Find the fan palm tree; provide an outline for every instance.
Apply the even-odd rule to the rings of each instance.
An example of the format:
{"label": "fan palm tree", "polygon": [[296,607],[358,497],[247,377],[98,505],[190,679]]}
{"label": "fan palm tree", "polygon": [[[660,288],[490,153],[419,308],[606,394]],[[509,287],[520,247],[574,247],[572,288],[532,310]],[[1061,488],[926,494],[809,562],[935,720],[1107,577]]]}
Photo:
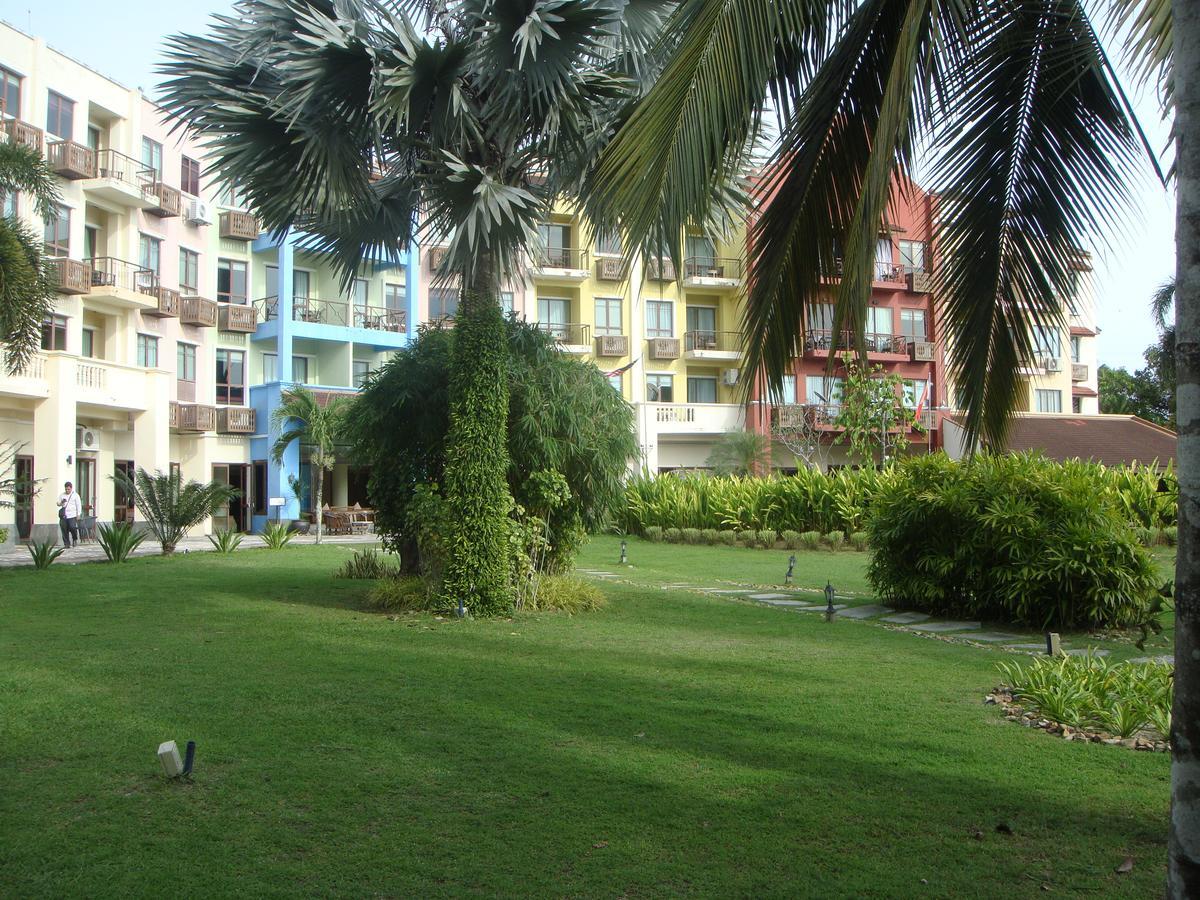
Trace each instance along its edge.
{"label": "fan palm tree", "polygon": [[272,445],[271,454],[276,463],[280,463],[288,447],[294,442],[309,446],[309,461],[314,475],[314,516],[316,523],[316,542],[320,544],[322,536],[322,511],[324,473],[334,468],[338,442],[342,438],[344,417],[352,403],[351,398],[330,394],[320,402],[312,391],[302,387],[294,387],[283,392],[280,405],[271,413],[271,428],[279,433]]}
{"label": "fan palm tree", "polygon": [[[1019,394],[1018,361],[1031,353],[1034,328],[1066,323],[1061,297],[1070,296],[1076,255],[1128,207],[1128,188],[1144,158],[1157,168],[1082,0],[859,0],[683,0],[669,25],[676,46],[671,62],[605,148],[585,187],[596,222],[621,221],[634,238],[696,215],[712,186],[737,165],[772,110],[778,115],[779,137],[759,186],[750,239],[745,325],[748,367],[775,387],[800,349],[805,308],[831,289],[835,292],[835,328],[864,332],[875,240],[920,156],[940,203],[934,284],[951,353],[949,367],[966,405],[965,426],[971,441],[1002,442]],[[1200,157],[1200,5],[1193,0],[1108,0],[1109,20],[1127,36],[1126,52],[1141,78],[1156,80],[1165,115],[1174,115],[1178,218],[1177,304],[1181,502],[1177,574],[1176,687],[1173,725],[1173,805],[1168,888],[1173,897],[1200,896],[1200,516],[1197,512],[1200,448],[1191,438],[1200,424]],[[843,277],[832,287],[825,276],[839,268]]]}
{"label": "fan palm tree", "polygon": [[[4,346],[5,366],[11,375],[24,368],[40,343],[42,325],[45,317],[54,311],[56,284],[43,256],[42,240],[30,227],[14,216],[0,218],[0,341]],[[54,176],[40,152],[14,141],[0,142],[0,198],[22,194],[32,199],[35,212],[44,218],[52,215],[59,198]]]}
{"label": "fan palm tree", "polygon": [[195,481],[184,482],[179,471],[150,473],[139,467],[132,477],[119,469],[112,479],[131,497],[151,532],[160,543],[163,555],[171,555],[189,530],[214,514],[238,495],[238,491],[228,485],[217,482],[202,483]]}
{"label": "fan palm tree", "polygon": [[588,166],[612,132],[622,101],[637,96],[658,69],[646,52],[674,3],[670,0],[427,0],[242,0],[231,17],[217,17],[208,36],[176,36],[170,43],[163,104],[207,142],[217,178],[237,183],[269,229],[301,228],[306,247],[331,254],[346,279],[365,261],[394,255],[419,233],[450,240],[440,276],[462,284],[454,354],[445,490],[455,524],[444,584],[479,612],[511,607],[513,597],[504,522],[511,501],[505,480],[505,347],[497,292],[501,279],[514,275],[527,252],[537,253],[537,229],[560,200],[574,198]]}

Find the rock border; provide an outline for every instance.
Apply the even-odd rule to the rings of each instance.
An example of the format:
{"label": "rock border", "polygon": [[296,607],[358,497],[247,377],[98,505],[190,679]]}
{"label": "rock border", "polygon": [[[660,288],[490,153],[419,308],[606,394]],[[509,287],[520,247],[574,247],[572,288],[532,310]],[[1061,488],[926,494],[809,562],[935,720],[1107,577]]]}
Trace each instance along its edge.
{"label": "rock border", "polygon": [[1005,720],[1015,722],[1026,727],[1036,728],[1069,741],[1099,743],[1145,752],[1168,752],[1170,748],[1169,742],[1161,739],[1157,732],[1143,730],[1133,737],[1121,738],[1102,731],[1075,728],[1043,717],[1035,712],[1026,710],[1014,700],[1012,693],[1004,686],[1000,685],[984,697],[984,705],[1000,705]]}

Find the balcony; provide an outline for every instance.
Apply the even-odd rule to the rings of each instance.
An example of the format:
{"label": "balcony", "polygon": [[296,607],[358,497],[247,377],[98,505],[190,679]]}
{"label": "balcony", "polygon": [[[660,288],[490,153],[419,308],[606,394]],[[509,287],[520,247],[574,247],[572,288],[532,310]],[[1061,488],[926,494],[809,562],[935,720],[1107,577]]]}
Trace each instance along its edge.
{"label": "balcony", "polygon": [[149,214],[160,218],[175,217],[181,216],[182,211],[182,194],[180,190],[165,184],[160,181],[156,181],[148,188],[148,194],[154,202],[144,210]]}
{"label": "balcony", "polygon": [[683,337],[684,343],[684,358],[688,360],[737,361],[741,359],[741,334],[736,332],[699,330],[686,332]]}
{"label": "balcony", "polygon": [[352,319],[351,312],[351,305],[348,301],[334,300],[324,300],[308,297],[293,297],[292,315],[293,321],[344,327],[350,327]]}
{"label": "balcony", "polygon": [[156,180],[156,172],[139,161],[111,149],[96,151],[95,177],[84,179],[83,187],[89,199],[111,212],[122,213],[131,209],[147,209],[159,201],[150,191]]}
{"label": "balcony", "polygon": [[702,435],[714,435],[743,430],[745,425],[745,408],[740,404],[681,404],[647,403],[647,424],[659,434]]}
{"label": "balcony", "polygon": [[256,414],[252,407],[234,407],[222,407],[217,409],[216,432],[224,434],[256,434]]}
{"label": "balcony", "polygon": [[1071,378],[1072,382],[1083,382],[1088,380],[1089,374],[1089,368],[1086,364],[1072,363],[1071,368]]}
{"label": "balcony", "polygon": [[607,256],[597,258],[595,265],[595,275],[597,279],[609,281],[622,281],[628,276],[628,263],[624,258]]}
{"label": "balcony", "polygon": [[51,143],[47,146],[47,158],[51,169],[58,175],[69,180],[96,178],[96,153],[91,149],[74,141],[64,140]]}
{"label": "balcony", "polygon": [[661,257],[648,257],[645,261],[645,280],[657,282],[673,282],[676,278],[674,263],[669,258]]}
{"label": "balcony", "polygon": [[143,315],[161,318],[172,317],[178,317],[180,313],[181,299],[179,292],[161,285],[157,285],[143,290],[145,294],[155,300],[155,307],[143,310]]}
{"label": "balcony", "polygon": [[181,297],[179,317],[181,324],[202,327],[215,327],[217,323],[217,304],[213,301],[197,296]]}
{"label": "balcony", "polygon": [[128,410],[144,410],[145,386],[145,369],[96,359],[78,360],[75,364],[75,395],[77,402]]}
{"label": "balcony", "polygon": [[153,292],[157,285],[157,279],[152,270],[130,262],[111,257],[98,257],[86,261],[91,268],[91,288],[88,299],[101,301],[123,308],[145,310],[157,309],[158,304]]}
{"label": "balcony", "polygon": [[40,398],[44,398],[50,395],[46,378],[46,355],[39,353],[33,354],[24,367],[14,374],[9,374],[7,362],[4,352],[0,349],[0,395]]}
{"label": "balcony", "polygon": [[559,350],[572,355],[583,355],[592,352],[591,337],[591,326],[587,324],[575,323],[555,323],[543,322],[536,325],[538,329],[552,336]]}
{"label": "balcony", "polygon": [[234,211],[221,212],[219,219],[219,238],[243,241],[253,241],[259,236],[260,230],[259,223],[256,217],[249,213]]}
{"label": "balcony", "polygon": [[6,136],[8,140],[27,147],[35,151],[40,155],[43,147],[43,131],[38,127],[14,118],[5,118],[0,130]]}
{"label": "balcony", "polygon": [[224,303],[219,305],[218,318],[218,329],[223,332],[250,334],[257,330],[258,320],[258,311],[254,306]]}
{"label": "balcony", "polygon": [[354,327],[371,330],[403,333],[407,332],[407,311],[371,306],[357,306],[353,307],[353,319]]}
{"label": "balcony", "polygon": [[599,357],[623,357],[629,354],[629,340],[626,335],[614,334],[604,334],[596,337],[596,344],[595,355]]}
{"label": "balcony", "polygon": [[537,250],[536,264],[531,268],[531,275],[538,281],[554,283],[581,283],[590,276],[588,251],[575,249],[551,247]]}
{"label": "balcony", "polygon": [[181,432],[189,432],[194,433],[216,431],[216,410],[213,406],[177,403],[178,417],[177,430]]}
{"label": "balcony", "polygon": [[56,281],[57,289],[60,294],[73,295],[86,294],[91,291],[92,283],[92,274],[89,265],[83,262],[63,257],[46,260],[48,271],[52,280]]}
{"label": "balcony", "polygon": [[[805,356],[811,358],[826,358],[831,351],[836,354],[856,352],[858,344],[852,331],[835,332],[828,329],[814,329],[805,332]],[[908,345],[909,338],[903,335],[896,335],[868,332],[863,335],[862,345],[869,360],[894,362],[909,361],[910,356]]]}
{"label": "balcony", "polygon": [[680,339],[671,337],[650,337],[648,341],[648,355],[650,359],[659,360],[669,360],[678,359],[680,355]]}
{"label": "balcony", "polygon": [[738,258],[710,257],[690,257],[684,260],[685,288],[731,289],[736,288],[743,282],[743,261]]}
{"label": "balcony", "polygon": [[906,267],[883,262],[875,262],[874,267],[873,280],[875,284],[892,285],[907,285]]}

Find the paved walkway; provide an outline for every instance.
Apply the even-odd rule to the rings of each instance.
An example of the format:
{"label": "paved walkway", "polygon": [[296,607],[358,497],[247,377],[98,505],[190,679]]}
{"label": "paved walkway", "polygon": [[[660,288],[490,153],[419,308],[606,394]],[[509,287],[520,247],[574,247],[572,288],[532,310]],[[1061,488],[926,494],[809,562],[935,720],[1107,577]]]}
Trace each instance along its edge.
{"label": "paved walkway", "polygon": [[[72,564],[107,561],[105,555],[98,542],[92,541],[66,551],[55,561],[54,565]],[[0,568],[33,565],[30,553],[24,545],[0,548]],[[375,534],[356,535],[323,536],[321,545],[370,545],[378,543],[378,538]],[[177,547],[176,553],[209,552],[214,549],[207,537],[187,537]],[[160,545],[148,537],[130,556],[155,556],[161,553]],[[266,545],[258,535],[244,535],[239,550],[261,548]],[[315,536],[295,535],[288,546],[315,545]]]}

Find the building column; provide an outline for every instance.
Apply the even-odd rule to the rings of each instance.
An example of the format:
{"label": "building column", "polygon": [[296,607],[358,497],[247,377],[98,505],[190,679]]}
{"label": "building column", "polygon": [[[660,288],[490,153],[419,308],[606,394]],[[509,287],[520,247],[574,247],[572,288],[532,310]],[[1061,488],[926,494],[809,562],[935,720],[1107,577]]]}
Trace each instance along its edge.
{"label": "building column", "polygon": [[419,299],[418,295],[420,276],[420,246],[415,240],[407,246],[405,280],[406,306],[406,341],[410,343],[419,323]]}
{"label": "building column", "polygon": [[335,463],[332,473],[332,497],[327,500],[331,506],[348,506],[348,465],[343,463]]}
{"label": "building column", "polygon": [[170,399],[170,376],[164,371],[149,370],[144,377],[146,409],[134,417],[134,464],[152,474],[156,472],[168,473],[170,464],[170,435],[168,421],[168,414]]}
{"label": "building column", "polygon": [[294,232],[289,231],[279,243],[278,248],[276,293],[277,299],[277,338],[276,342],[277,362],[277,377],[280,382],[287,383],[293,381],[292,364],[293,349],[292,336],[293,321],[294,249],[297,238]]}
{"label": "building column", "polygon": [[75,377],[75,361],[68,357],[49,354],[45,362],[45,375],[50,395],[35,406],[32,451],[34,458],[34,476],[38,481],[34,505],[32,537],[35,541],[57,540],[59,535],[56,502],[65,481],[75,481],[76,431]]}

